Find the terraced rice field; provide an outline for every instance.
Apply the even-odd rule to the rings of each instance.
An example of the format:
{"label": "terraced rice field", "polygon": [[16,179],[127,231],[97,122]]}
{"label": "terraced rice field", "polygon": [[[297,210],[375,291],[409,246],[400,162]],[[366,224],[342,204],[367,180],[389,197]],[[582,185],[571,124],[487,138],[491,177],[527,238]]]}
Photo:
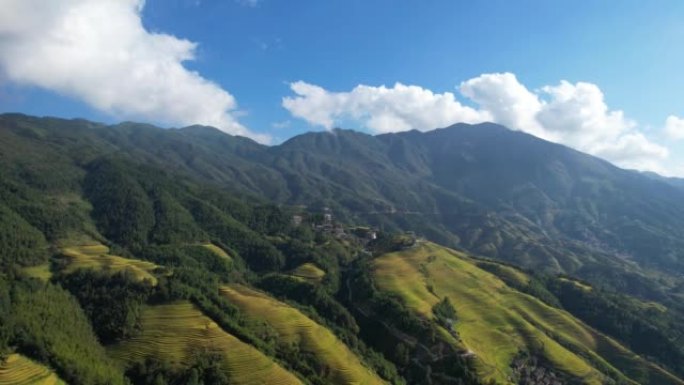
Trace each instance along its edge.
{"label": "terraced rice field", "polygon": [[499,277],[505,282],[520,286],[525,286],[530,282],[530,278],[526,274],[519,270],[510,266],[492,261],[479,261],[475,264],[481,268],[494,274]]}
{"label": "terraced rice field", "polygon": [[153,285],[157,285],[157,279],[153,273],[159,266],[150,262],[126,258],[109,254],[109,247],[99,244],[93,245],[86,245],[66,247],[61,250],[63,256],[69,261],[64,272],[69,273],[81,269],[91,269],[101,271],[107,271],[113,274],[124,271],[132,273],[139,281],[149,280]]}
{"label": "terraced rice field", "polygon": [[10,354],[4,363],[0,361],[0,385],[65,385],[52,370],[21,355],[17,354]]}
{"label": "terraced rice field", "polygon": [[325,276],[325,271],[320,268],[312,263],[304,263],[296,268],[290,272],[290,276],[310,282],[316,284],[321,282]]}
{"label": "terraced rice field", "polygon": [[213,253],[221,258],[225,259],[232,262],[233,258],[225,251],[219,247],[211,243],[205,243],[201,245],[201,246],[213,252]]}
{"label": "terraced rice field", "polygon": [[345,384],[365,385],[386,383],[372,371],[363,365],[360,359],[341,341],[329,330],[309,318],[298,310],[265,294],[240,285],[233,285],[222,287],[221,293],[249,316],[266,322],[274,328],[283,342],[298,345],[302,350],[312,353],[320,364],[330,369],[328,372],[327,383],[340,385]]}
{"label": "terraced rice field", "polygon": [[112,346],[107,350],[111,356],[124,363],[133,363],[149,357],[160,359],[174,366],[182,367],[191,360],[194,351],[214,351],[223,355],[231,384],[250,385],[272,384],[277,385],[296,385],[301,383],[296,377],[256,349],[223,330],[190,302],[183,301],[169,304],[150,306],[144,309],[142,316],[143,331],[140,335]]}
{"label": "terraced rice field", "polygon": [[558,370],[580,379],[587,384],[602,384],[605,376],[595,368],[600,366],[603,372],[610,372],[628,383],[657,384],[683,384],[678,379],[661,369],[643,360],[614,341],[590,328],[564,311],[551,307],[532,297],[512,289],[496,276],[477,267],[476,261],[458,252],[428,243],[409,250],[387,254],[375,260],[373,266],[373,274],[379,289],[392,292],[400,296],[410,308],[426,318],[433,318],[432,306],[447,295],[457,311],[456,328],[462,339],[463,344],[475,354],[477,368],[482,377],[504,383],[509,382],[511,360],[522,349],[534,351],[542,355]]}
{"label": "terraced rice field", "polygon": [[558,279],[562,280],[560,281],[568,282],[573,284],[577,287],[583,290],[587,291],[591,291],[592,287],[589,285],[579,281],[563,277],[562,277]]}
{"label": "terraced rice field", "polygon": [[40,265],[23,268],[22,271],[24,274],[30,277],[39,279],[43,281],[49,281],[52,277],[53,274],[50,268],[50,263],[46,263]]}

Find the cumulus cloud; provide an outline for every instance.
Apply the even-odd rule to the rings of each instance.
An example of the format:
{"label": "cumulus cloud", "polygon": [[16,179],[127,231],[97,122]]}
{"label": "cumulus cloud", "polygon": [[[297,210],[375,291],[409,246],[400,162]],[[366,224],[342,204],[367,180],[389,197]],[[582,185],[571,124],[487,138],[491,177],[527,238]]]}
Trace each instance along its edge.
{"label": "cumulus cloud", "polygon": [[675,140],[679,140],[684,139],[684,119],[673,115],[667,117],[664,130],[666,135],[669,139]]}
{"label": "cumulus cloud", "polygon": [[[604,100],[604,96],[599,87],[590,83],[580,82],[573,84],[562,80],[559,85],[543,87],[542,91],[548,96],[548,101],[543,103],[536,117],[549,136],[591,152],[591,147],[597,143],[613,140],[634,127],[635,123],[625,118],[623,111],[610,111]],[[515,127],[521,130],[525,127]]]}
{"label": "cumulus cloud", "polygon": [[183,125],[198,124],[215,126],[229,133],[248,136],[263,141],[269,140],[264,136],[254,134],[236,120],[235,115],[237,107],[234,97],[218,85],[185,68],[183,62],[194,59],[195,43],[166,34],[146,31],[140,17],[145,0],[3,0],[0,16],[0,67],[5,77],[16,83],[37,86],[79,99],[100,110],[125,119],[146,120],[169,125]]}
{"label": "cumulus cloud", "polygon": [[414,128],[426,130],[451,124],[458,121],[474,123],[489,119],[488,114],[463,105],[456,99],[454,93],[446,92],[441,94],[416,86],[409,86],[399,83],[390,88],[384,86],[376,87],[360,85],[349,92],[329,92],[321,87],[301,81],[290,84],[296,96],[283,98],[283,106],[295,116],[303,119],[314,125],[319,125],[329,129],[340,122],[349,119],[358,121],[368,128],[378,133],[408,130]]}
{"label": "cumulus cloud", "polygon": [[[453,93],[436,94],[429,90],[416,86],[408,86],[398,83],[393,88],[359,85],[349,92],[331,92],[320,87],[300,81],[291,84],[291,89],[297,95],[283,98],[283,106],[295,116],[314,124],[329,128],[348,119],[377,133],[401,131],[412,129],[427,130],[450,125],[459,122],[473,123],[491,121],[604,158],[624,167],[663,172],[660,161],[669,157],[668,149],[652,141],[637,129],[635,122],[627,119],[622,111],[610,109],[605,102],[604,95],[598,86],[584,82],[573,83],[562,81],[556,85],[545,86],[533,92],[526,87],[511,73],[492,73],[479,76],[461,83],[458,89],[461,95],[473,103],[476,107],[471,107],[458,101]],[[674,119],[671,126],[676,127]]]}
{"label": "cumulus cloud", "polygon": [[556,85],[543,87],[537,92],[529,91],[512,73],[486,74],[462,83],[460,89],[463,94],[476,102],[483,110],[492,113],[495,121],[514,129],[524,131],[545,139],[570,146],[584,152],[604,158],[624,167],[662,171],[657,165],[670,154],[668,149],[651,141],[642,133],[638,131],[636,123],[626,117],[623,111],[610,109],[606,103],[604,95],[597,85],[585,82],[572,83],[563,81]]}
{"label": "cumulus cloud", "polygon": [[515,75],[508,73],[485,74],[461,83],[459,89],[462,94],[479,105],[480,109],[489,113],[494,121],[510,128],[525,127],[525,131],[544,137],[543,127],[535,118],[536,114],[540,111],[542,104],[537,95],[530,92],[526,87],[519,83]]}
{"label": "cumulus cloud", "polygon": [[644,134],[637,132],[632,132],[620,136],[613,140],[594,146],[592,153],[598,156],[612,161],[626,168],[653,171],[663,174],[669,174],[668,170],[664,166],[661,161],[665,159],[669,156],[669,150],[666,148],[649,140]]}

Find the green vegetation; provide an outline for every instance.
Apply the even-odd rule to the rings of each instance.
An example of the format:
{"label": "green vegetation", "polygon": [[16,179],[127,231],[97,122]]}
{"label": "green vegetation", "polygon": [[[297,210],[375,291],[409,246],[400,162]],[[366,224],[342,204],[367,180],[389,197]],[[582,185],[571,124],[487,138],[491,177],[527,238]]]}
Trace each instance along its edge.
{"label": "green vegetation", "polygon": [[145,361],[137,363],[127,371],[127,375],[134,384],[154,384],[179,383],[191,385],[221,385],[229,382],[225,361],[220,353],[214,353],[206,351],[195,352],[185,364],[183,368],[174,367],[163,361],[153,358],[147,358]]}
{"label": "green vegetation", "polygon": [[564,283],[569,283],[573,285],[577,288],[581,289],[585,291],[591,291],[592,289],[591,285],[588,284],[575,279],[571,279],[567,277],[560,276],[556,279]]}
{"label": "green vegetation", "polygon": [[555,279],[547,279],[547,285],[550,291],[554,293],[564,308],[593,327],[621,341],[633,351],[647,357],[680,375],[684,375],[684,347],[680,340],[684,334],[684,318],[660,305],[655,306],[626,296],[601,290],[594,290],[580,282],[562,277]]}
{"label": "green vegetation", "polygon": [[62,272],[68,274],[76,271],[80,269],[91,269],[97,271],[103,271],[111,274],[115,274],[121,272],[126,272],[139,281],[147,281],[154,285],[158,282],[154,272],[160,267],[152,263],[145,261],[131,259],[109,254],[109,248],[103,245],[85,245],[64,248],[61,253],[66,259],[66,265]]}
{"label": "green vegetation", "polygon": [[14,280],[0,275],[0,346],[0,352],[7,351],[10,347],[22,354],[43,363],[49,364],[65,382],[75,385],[111,385],[124,384],[124,376],[106,355],[104,349],[99,345],[88,320],[79,306],[78,302],[65,291],[57,286],[36,281]]}
{"label": "green vegetation", "polygon": [[131,247],[137,247],[147,242],[148,234],[154,226],[154,207],[147,198],[146,193],[140,184],[130,175],[126,173],[124,164],[113,161],[104,160],[95,162],[89,166],[87,177],[84,181],[84,187],[87,198],[93,203],[93,216],[102,232],[106,237],[119,244]]}
{"label": "green vegetation", "polygon": [[221,258],[225,259],[227,261],[232,262],[233,258],[225,251],[219,247],[215,245],[210,243],[206,243],[201,245]]}
{"label": "green vegetation", "polygon": [[277,274],[271,274],[263,277],[257,282],[257,286],[265,290],[274,295],[278,298],[293,301],[305,306],[315,309],[317,315],[326,320],[329,326],[334,326],[339,332],[351,334],[347,337],[347,341],[359,332],[359,327],[354,318],[347,309],[331,296],[325,289],[318,285],[314,285],[308,282]]}
{"label": "green vegetation", "polygon": [[325,275],[325,272],[313,263],[307,262],[290,271],[289,275],[293,277],[297,278],[313,283],[321,283]]}
{"label": "green vegetation", "polygon": [[4,361],[0,361],[0,385],[66,385],[59,379],[56,374],[46,367],[18,354],[10,354]]}
{"label": "green vegetation", "polygon": [[433,306],[432,312],[439,323],[446,327],[450,327],[457,320],[457,316],[456,311],[453,306],[449,297],[445,297]]}
{"label": "green vegetation", "polygon": [[264,294],[243,286],[234,285],[222,287],[221,293],[251,317],[263,321],[272,326],[278,335],[279,344],[289,344],[292,349],[311,355],[316,367],[311,371],[319,371],[306,376],[308,380],[315,382],[316,377],[320,378],[320,383],[329,384],[385,384],[378,376],[365,366],[354,353],[329,330],[318,324],[296,309],[284,303],[278,301]]}
{"label": "green vegetation", "polygon": [[[29,378],[80,385],[126,385],[258,383],[332,383],[454,384],[561,382],[681,384],[683,353],[681,347],[684,319],[683,241],[684,193],[661,181],[617,170],[597,160],[493,126],[459,126],[430,133],[411,132],[374,137],[348,131],[308,134],[270,148],[205,127],[166,130],[130,123],[110,127],[79,120],[44,119],[0,114],[0,358],[13,357],[12,381],[17,381],[17,365]],[[424,237],[486,256],[476,258],[419,241]],[[354,225],[373,226],[379,238],[371,241],[370,229]],[[293,214],[302,216],[298,227],[293,222]]]}
{"label": "green vegetation", "polygon": [[133,273],[126,271],[112,275],[106,272],[99,272],[87,270],[79,270],[74,273],[60,278],[63,287],[70,291],[78,300],[85,313],[90,320],[94,330],[101,342],[108,343],[132,336],[141,330],[141,308],[152,293],[151,281],[140,282],[137,276]]}
{"label": "green vegetation", "polygon": [[482,269],[493,273],[509,285],[518,288],[523,288],[530,284],[530,277],[525,274],[518,269],[514,267],[493,261],[478,261],[477,266]]}
{"label": "green vegetation", "polygon": [[[354,257],[356,252],[355,245],[346,243],[320,232],[311,240],[305,238],[309,235],[293,229],[287,239],[274,240],[274,244],[282,253],[288,257],[286,267],[290,269],[289,275],[307,282],[322,285],[328,292],[335,292],[339,289],[340,266],[348,264]],[[304,239],[298,237],[303,235]]]}
{"label": "green vegetation", "polygon": [[[510,286],[523,292],[530,294],[555,307],[563,308],[591,326],[623,343],[631,350],[644,356],[677,374],[681,374],[683,369],[684,351],[678,340],[684,333],[684,318],[678,313],[658,303],[641,300],[611,291],[593,287],[584,281],[563,275],[557,276],[545,276],[532,273],[527,274],[510,266],[505,270],[490,267],[493,262],[478,262],[478,266],[495,274]],[[512,272],[526,277],[526,284],[518,280],[510,280]],[[639,376],[638,369],[635,375]]]}
{"label": "green vegetation", "polygon": [[193,355],[202,352],[210,352],[220,354],[224,361],[226,376],[231,384],[301,384],[300,380],[254,348],[221,329],[214,321],[202,314],[200,310],[189,302],[177,302],[169,304],[150,306],[143,310],[141,320],[142,332],[131,339],[117,343],[108,349],[111,355],[117,359],[130,365],[134,363],[144,362],[146,358],[154,358],[168,362],[173,367],[182,368],[193,361]]}
{"label": "green vegetation", "polygon": [[49,263],[44,263],[39,265],[22,268],[21,270],[26,276],[38,279],[47,282],[52,278],[53,274],[51,267]]}
{"label": "green vegetation", "polygon": [[379,289],[397,294],[409,309],[428,319],[432,317],[434,307],[443,308],[442,298],[448,297],[458,315],[455,327],[463,343],[474,355],[479,373],[485,378],[505,382],[511,375],[510,366],[519,351],[527,351],[543,358],[557,370],[588,383],[604,383],[610,378],[617,381],[627,381],[627,377],[633,373],[640,372],[632,381],[642,383],[682,383],[677,378],[639,358],[620,345],[581,323],[565,312],[551,307],[532,297],[512,289],[497,277],[479,268],[476,261],[462,254],[430,244],[426,244],[411,250],[387,254],[373,261],[373,274]]}
{"label": "green vegetation", "polygon": [[[52,241],[74,233],[95,233],[89,220],[91,211],[103,234],[113,242],[132,247],[147,243],[188,243],[217,237],[202,226],[197,226],[198,209],[189,205],[188,197],[177,194],[189,180],[266,200],[250,213],[227,209],[205,195],[200,198],[257,233],[273,234],[291,219],[271,203],[305,205],[315,210],[328,206],[344,221],[371,224],[386,231],[412,230],[434,241],[539,270],[572,274],[602,285],[659,301],[678,298],[673,290],[681,285],[683,239],[680,229],[684,227],[684,191],[665,180],[620,170],[592,157],[491,124],[456,126],[424,133],[412,132],[373,136],[346,130],[302,135],[271,148],[203,126],[166,131],[149,125],[127,123],[111,127],[81,120],[73,121],[8,114],[0,116],[3,148],[0,193],[6,206]],[[259,242],[233,239],[223,243],[237,250],[247,260],[249,246]],[[275,267],[283,260],[270,249],[267,260],[256,263]],[[178,181],[162,188],[155,183],[171,173]],[[159,172],[139,178],[150,167]],[[616,258],[616,251],[633,259]],[[81,187],[90,203],[80,196]],[[115,153],[118,158],[103,158]]]}
{"label": "green vegetation", "polygon": [[27,266],[37,264],[44,261],[47,254],[47,244],[42,233],[33,227],[22,218],[4,205],[0,204],[0,238],[0,266],[6,267],[15,264]]}

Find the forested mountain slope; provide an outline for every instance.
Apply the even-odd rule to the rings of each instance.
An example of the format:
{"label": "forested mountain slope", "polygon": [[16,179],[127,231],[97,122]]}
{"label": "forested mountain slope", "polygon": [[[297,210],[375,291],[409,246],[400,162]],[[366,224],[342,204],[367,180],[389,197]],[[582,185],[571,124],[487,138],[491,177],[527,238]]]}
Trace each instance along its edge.
{"label": "forested mountain slope", "polygon": [[[80,120],[70,121],[10,114],[0,117],[4,170],[48,187],[50,183],[73,183],[81,171],[64,171],[102,156],[114,156],[154,166],[243,194],[282,203],[301,204],[313,208],[330,207],[344,220],[375,224],[387,230],[413,230],[435,241],[544,271],[572,273],[601,284],[654,299],[680,298],[684,256],[684,191],[664,179],[617,168],[604,161],[494,124],[460,125],[424,133],[415,131],[375,136],[344,130],[304,134],[275,147],[262,146],[248,139],[227,135],[213,128],[193,126],[177,130],[162,130],[152,126],[129,123],[107,126]],[[55,173],[44,164],[61,169]]]}
{"label": "forested mountain slope", "polygon": [[[502,382],[525,375],[517,370],[516,363],[533,357],[539,367],[549,371],[549,381],[572,381],[569,377],[591,385],[611,382],[648,384],[679,383],[678,379],[656,366],[650,364],[613,340],[587,326],[567,313],[513,288],[529,286],[531,278],[525,274],[505,266],[477,260],[460,253],[430,243],[419,245],[409,250],[384,255],[371,262],[371,274],[378,289],[397,295],[413,313],[438,323],[442,333],[449,332],[455,341],[447,336],[444,340],[461,349],[471,357],[478,374],[485,378]],[[486,269],[494,269],[516,283],[510,285]]]}
{"label": "forested mountain slope", "polygon": [[[486,383],[618,383],[681,384],[684,325],[679,299],[682,291],[680,249],[682,192],[672,185],[637,173],[621,170],[595,158],[494,125],[458,126],[426,133],[411,132],[375,137],[346,130],[302,135],[272,148],[204,126],[170,130],[130,123],[110,126],[79,120],[72,121],[7,114],[0,117],[0,354],[5,378],[19,378],[15,357],[27,357],[36,375],[71,384],[217,384]],[[409,230],[470,252],[453,251],[396,234]],[[374,241],[352,235],[351,226],[370,224],[382,227]],[[483,255],[534,268],[531,272],[485,259]],[[562,271],[605,284],[597,285],[554,274]],[[489,349],[492,336],[502,336],[500,353]],[[323,207],[331,208],[336,220],[325,220]],[[479,308],[480,295],[488,298],[492,305]],[[171,324],[174,336],[166,335],[161,324]],[[293,224],[294,213],[303,223]]]}

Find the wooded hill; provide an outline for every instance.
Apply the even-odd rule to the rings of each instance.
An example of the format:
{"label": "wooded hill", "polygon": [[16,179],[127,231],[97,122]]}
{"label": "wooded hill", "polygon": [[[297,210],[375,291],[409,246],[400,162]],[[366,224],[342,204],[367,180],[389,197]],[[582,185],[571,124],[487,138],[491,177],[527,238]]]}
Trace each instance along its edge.
{"label": "wooded hill", "polygon": [[[494,125],[458,126],[429,133],[412,132],[374,137],[349,131],[307,134],[271,148],[203,126],[169,130],[132,123],[110,126],[79,120],[71,121],[9,114],[0,116],[0,351],[0,384],[21,381],[16,368],[29,368],[44,378],[71,384],[376,383],[625,383],[680,384],[684,371],[683,334],[680,240],[682,192],[668,181],[618,169],[598,159]],[[316,230],[325,207],[331,208],[340,226],[377,225],[381,235],[373,242]],[[466,252],[420,243],[407,249],[399,233],[407,230]],[[478,310],[470,296],[486,295],[497,303]],[[492,352],[485,341],[496,335],[503,352]],[[173,336],[165,336],[159,325],[172,325]],[[303,224],[293,225],[292,214],[303,215]],[[524,270],[488,257],[535,270]]]}

